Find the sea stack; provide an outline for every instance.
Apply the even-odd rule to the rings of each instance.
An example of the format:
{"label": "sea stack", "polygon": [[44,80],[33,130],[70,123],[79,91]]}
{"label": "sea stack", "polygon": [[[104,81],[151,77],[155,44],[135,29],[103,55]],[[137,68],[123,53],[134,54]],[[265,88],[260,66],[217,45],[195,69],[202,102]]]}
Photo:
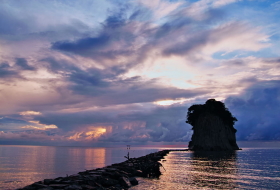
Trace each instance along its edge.
{"label": "sea stack", "polygon": [[233,126],[237,120],[230,112],[225,106],[223,102],[217,101],[214,99],[208,99],[205,104],[196,104],[191,106],[188,110],[186,123],[192,124],[193,133],[191,141],[189,143],[189,149],[195,151],[199,150],[212,151],[235,150],[239,150],[236,140],[235,134],[237,131]]}

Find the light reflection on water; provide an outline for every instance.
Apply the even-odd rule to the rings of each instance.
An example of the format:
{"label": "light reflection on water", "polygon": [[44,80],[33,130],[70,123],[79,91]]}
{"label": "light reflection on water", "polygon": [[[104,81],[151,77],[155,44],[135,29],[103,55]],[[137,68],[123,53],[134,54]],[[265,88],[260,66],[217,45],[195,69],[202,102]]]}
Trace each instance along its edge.
{"label": "light reflection on water", "polygon": [[237,186],[234,180],[233,180],[236,175],[237,171],[236,162],[236,152],[192,152],[191,155],[191,159],[190,163],[192,168],[191,169],[192,176],[190,184],[196,187],[207,188],[215,188],[232,189]]}
{"label": "light reflection on water", "polygon": [[246,149],[241,151],[224,153],[220,152],[172,152],[166,156],[166,161],[162,161],[164,168],[161,170],[163,174],[159,179],[148,179],[138,178],[139,182],[139,185],[132,188],[132,190],[155,189],[162,189],[166,190],[181,189],[280,189],[280,163],[279,159],[280,155],[280,149]]}
{"label": "light reflection on water", "polygon": [[[165,157],[166,161],[161,161],[165,169],[161,168],[162,174],[159,179],[144,179],[138,178],[140,184],[131,188],[132,190],[159,189],[167,190],[192,189],[280,189],[280,149],[262,149],[248,148],[241,151],[228,153],[202,152],[171,152]],[[125,161],[124,157],[127,153],[126,147],[118,148],[97,148],[75,147],[54,147],[32,146],[0,146],[0,189],[13,189],[27,185],[46,178],[52,178],[74,174],[81,171],[102,167],[115,163]],[[163,148],[153,148],[133,148],[130,151],[130,157],[139,157],[157,151]]]}
{"label": "light reflection on water", "polygon": [[[115,163],[122,162],[126,160],[124,157],[127,153],[126,147],[114,148],[98,148],[76,147],[64,147],[30,146],[0,146],[0,190],[19,188],[32,183],[38,181],[48,178],[62,177],[90,169],[98,168]],[[139,157],[156,151],[159,149],[153,149],[133,148],[130,152],[130,157]]]}

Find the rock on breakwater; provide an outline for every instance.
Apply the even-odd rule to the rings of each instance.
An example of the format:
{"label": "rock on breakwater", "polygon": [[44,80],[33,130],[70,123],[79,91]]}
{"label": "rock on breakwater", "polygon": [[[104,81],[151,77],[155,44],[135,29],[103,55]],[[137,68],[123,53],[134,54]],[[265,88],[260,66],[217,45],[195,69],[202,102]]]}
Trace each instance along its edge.
{"label": "rock on breakwater", "polygon": [[103,190],[108,189],[113,190],[127,189],[132,186],[138,184],[136,177],[144,177],[155,178],[161,175],[160,169],[161,163],[157,162],[164,158],[164,156],[168,154],[171,150],[163,150],[158,152],[149,154],[138,158],[131,158],[124,162],[110,165],[102,168],[98,168],[93,170],[87,170],[83,172],[65,177],[60,177],[53,179],[45,179],[41,181],[36,182],[23,188],[19,188],[18,190],[77,190]]}

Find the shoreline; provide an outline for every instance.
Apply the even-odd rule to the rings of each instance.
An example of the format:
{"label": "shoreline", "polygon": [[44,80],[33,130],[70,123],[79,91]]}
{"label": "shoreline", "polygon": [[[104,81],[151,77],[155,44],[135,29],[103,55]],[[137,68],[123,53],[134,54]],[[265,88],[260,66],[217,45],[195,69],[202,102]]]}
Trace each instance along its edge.
{"label": "shoreline", "polygon": [[161,175],[160,168],[162,165],[158,162],[166,156],[169,152],[174,151],[188,151],[188,149],[169,149],[167,150],[163,150],[140,157],[136,158],[131,158],[123,162],[114,164],[100,168],[89,170],[75,174],[64,177],[58,177],[54,179],[45,179],[24,187],[22,188],[18,188],[15,190],[53,190],[57,189],[64,190],[92,190],[96,189],[100,190],[107,189],[117,190],[122,189],[127,189],[138,184],[136,177],[153,178],[157,178]]}

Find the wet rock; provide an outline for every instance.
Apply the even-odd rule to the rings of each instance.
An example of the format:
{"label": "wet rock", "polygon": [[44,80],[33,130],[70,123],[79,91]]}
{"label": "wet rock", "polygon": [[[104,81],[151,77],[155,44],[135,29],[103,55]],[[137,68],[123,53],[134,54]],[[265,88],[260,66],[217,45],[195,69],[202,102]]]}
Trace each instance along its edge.
{"label": "wet rock", "polygon": [[92,170],[87,170],[83,172],[65,177],[61,177],[53,179],[46,179],[42,181],[34,183],[19,190],[36,190],[40,189],[49,190],[75,190],[73,189],[82,190],[93,190],[120,190],[127,189],[133,185],[137,185],[138,183],[136,176],[149,177],[157,177],[161,174],[159,169],[161,165],[158,161],[162,159],[165,155],[169,153],[169,150],[159,151],[160,152],[150,154],[142,157],[130,159],[124,162],[105,167]]}
{"label": "wet rock", "polygon": [[134,185],[138,185],[138,182],[136,178],[135,177],[131,177],[127,179],[130,181],[131,185],[136,186]]}
{"label": "wet rock", "polygon": [[119,183],[118,181],[110,178],[105,178],[103,177],[98,180],[98,181],[102,186],[107,187],[113,186]]}
{"label": "wet rock", "polygon": [[67,190],[80,190],[84,189],[80,186],[76,185],[72,185],[68,186],[64,189]]}
{"label": "wet rock", "polygon": [[47,187],[38,189],[39,190],[54,190],[54,189],[50,187]]}
{"label": "wet rock", "polygon": [[19,190],[37,190],[39,188],[33,187],[30,185],[31,186],[27,186],[21,189],[16,189]]}
{"label": "wet rock", "polygon": [[108,168],[107,166],[106,171],[119,171],[117,168],[109,167]]}
{"label": "wet rock", "polygon": [[121,177],[119,180],[120,184],[125,187],[127,188],[132,186],[128,178],[124,177]]}
{"label": "wet rock", "polygon": [[113,172],[105,172],[101,175],[104,176],[105,176],[112,179],[117,180],[121,177],[122,177],[121,173],[120,173],[116,171],[111,171]]}
{"label": "wet rock", "polygon": [[95,190],[96,188],[96,187],[88,185],[82,185],[82,188],[86,190]]}
{"label": "wet rock", "polygon": [[55,182],[54,181],[53,179],[44,179],[43,182],[45,185],[48,185]]}
{"label": "wet rock", "polygon": [[78,174],[74,174],[67,177],[72,178],[77,178],[81,176]]}
{"label": "wet rock", "polygon": [[30,186],[37,188],[37,189],[42,188],[47,188],[48,186],[43,184],[40,182],[36,182],[34,183]]}
{"label": "wet rock", "polygon": [[70,184],[50,184],[49,187],[52,187],[54,189],[63,189],[69,185]]}

